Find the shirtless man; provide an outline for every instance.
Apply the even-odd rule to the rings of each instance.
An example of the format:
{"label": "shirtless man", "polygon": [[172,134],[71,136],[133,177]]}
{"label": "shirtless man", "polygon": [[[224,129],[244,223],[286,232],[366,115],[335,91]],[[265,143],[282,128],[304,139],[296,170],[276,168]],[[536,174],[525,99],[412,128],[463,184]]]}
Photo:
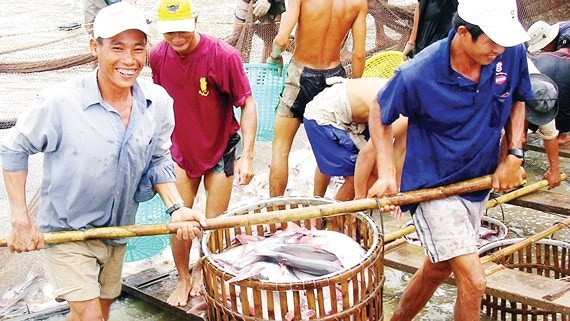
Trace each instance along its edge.
{"label": "shirtless man", "polygon": [[[336,176],[343,176],[345,180],[342,186],[337,193],[335,199],[343,201],[355,198],[355,190],[357,198],[365,198],[368,187],[375,181],[375,175],[371,175],[375,162],[375,153],[372,143],[367,141],[369,137],[367,127],[370,107],[378,92],[388,81],[387,79],[372,78],[347,79],[339,77],[327,78],[327,84],[331,86],[326,88],[307,104],[304,116],[304,126],[315,156],[319,170],[325,175]],[[405,149],[405,136],[407,119],[403,117],[394,126],[394,135],[396,139],[394,143],[396,163],[402,165]]]}
{"label": "shirtless man", "polygon": [[[283,66],[283,59],[281,55],[288,42],[289,36],[296,24],[295,43],[295,50],[288,68],[288,74],[285,87],[281,97],[281,101],[277,109],[274,127],[275,136],[273,141],[270,174],[270,197],[284,195],[288,179],[288,158],[294,137],[302,121],[304,112],[305,106],[317,94],[326,87],[325,78],[335,76],[345,76],[346,72],[340,63],[340,51],[348,32],[352,31],[353,41],[352,64],[352,78],[358,78],[363,74],[365,55],[367,0],[289,0],[287,10],[284,14],[277,36],[274,40],[272,53],[267,62]],[[328,181],[328,177],[320,177]]]}

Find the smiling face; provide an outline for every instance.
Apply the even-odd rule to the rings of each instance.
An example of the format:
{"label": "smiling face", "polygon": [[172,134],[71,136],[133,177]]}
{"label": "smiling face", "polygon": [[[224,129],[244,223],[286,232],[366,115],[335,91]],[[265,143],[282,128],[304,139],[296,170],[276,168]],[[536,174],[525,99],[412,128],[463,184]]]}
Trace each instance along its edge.
{"label": "smiling face", "polygon": [[472,60],[481,65],[487,65],[494,61],[495,59],[505,51],[505,47],[499,45],[492,41],[488,36],[483,33],[475,41],[467,29],[463,26],[458,28],[458,30],[463,48],[466,53]]}
{"label": "smiling face", "polygon": [[99,86],[113,90],[122,90],[131,88],[146,62],[147,57],[146,42],[146,35],[142,32],[138,30],[126,30],[111,38],[92,40],[90,44],[93,55],[97,57],[99,67],[98,76]]}

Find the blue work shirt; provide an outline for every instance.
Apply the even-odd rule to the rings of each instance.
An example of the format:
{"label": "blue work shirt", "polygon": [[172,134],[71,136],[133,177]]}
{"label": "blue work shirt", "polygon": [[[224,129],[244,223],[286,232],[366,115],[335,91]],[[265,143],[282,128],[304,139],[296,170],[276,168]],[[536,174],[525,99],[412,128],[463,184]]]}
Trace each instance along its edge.
{"label": "blue work shirt", "polygon": [[[452,29],[447,38],[439,41],[425,49],[413,59],[402,65],[385,87],[379,91],[377,99],[381,109],[381,120],[383,124],[390,124],[398,118],[400,114],[408,117],[407,148],[402,175],[401,192],[446,185],[493,173],[498,165],[501,132],[511,113],[512,105],[515,101],[526,101],[533,96],[530,84],[525,49],[522,45],[508,48],[490,64],[481,67],[480,82],[476,83],[452,69],[450,62],[450,44],[456,32]],[[471,201],[481,201],[488,194],[488,190],[461,195]]]}
{"label": "blue work shirt", "polygon": [[0,147],[3,170],[11,172],[27,170],[29,154],[44,153],[40,208],[36,223],[42,232],[134,224],[139,201],[150,199],[154,194],[151,185],[176,181],[169,149],[171,145],[170,137],[174,126],[173,101],[163,88],[148,81],[137,80],[132,88],[133,102],[128,128],[125,127],[118,112],[102,99],[97,82],[97,69],[87,75],[67,82],[61,86],[44,91],[37,96],[32,107],[23,114]]}

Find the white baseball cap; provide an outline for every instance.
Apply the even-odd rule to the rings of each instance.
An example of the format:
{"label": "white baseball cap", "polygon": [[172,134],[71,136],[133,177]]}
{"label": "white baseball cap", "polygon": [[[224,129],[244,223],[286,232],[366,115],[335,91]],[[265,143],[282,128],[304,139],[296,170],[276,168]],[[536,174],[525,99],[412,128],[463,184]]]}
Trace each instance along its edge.
{"label": "white baseball cap", "polygon": [[143,11],[131,4],[125,1],[121,1],[101,9],[94,20],[93,31],[94,38],[111,38],[124,31],[133,29],[142,31],[144,33],[148,36],[149,35],[147,23]]}
{"label": "white baseball cap", "polygon": [[531,39],[527,42],[528,46],[527,50],[531,53],[539,51],[545,47],[556,38],[559,32],[559,24],[550,25],[542,20],[538,20],[529,27],[528,32],[529,38]]}
{"label": "white baseball cap", "polygon": [[529,36],[518,19],[516,0],[459,0],[457,15],[467,22],[480,27],[485,34],[494,42],[499,45],[505,47],[512,47],[525,42],[529,40]]}

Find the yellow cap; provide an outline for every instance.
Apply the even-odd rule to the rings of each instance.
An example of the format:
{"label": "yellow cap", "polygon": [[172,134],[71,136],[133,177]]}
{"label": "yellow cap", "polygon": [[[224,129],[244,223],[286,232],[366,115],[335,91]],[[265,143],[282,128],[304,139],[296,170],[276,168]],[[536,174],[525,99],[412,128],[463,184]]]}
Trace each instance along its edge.
{"label": "yellow cap", "polygon": [[181,32],[195,32],[195,17],[192,10],[192,3],[188,0],[161,0],[158,6],[157,29],[158,33]]}

